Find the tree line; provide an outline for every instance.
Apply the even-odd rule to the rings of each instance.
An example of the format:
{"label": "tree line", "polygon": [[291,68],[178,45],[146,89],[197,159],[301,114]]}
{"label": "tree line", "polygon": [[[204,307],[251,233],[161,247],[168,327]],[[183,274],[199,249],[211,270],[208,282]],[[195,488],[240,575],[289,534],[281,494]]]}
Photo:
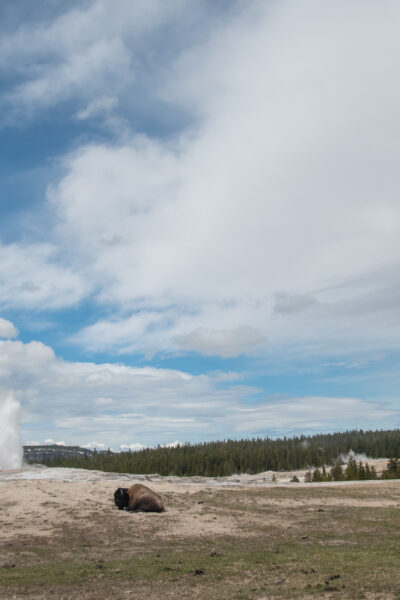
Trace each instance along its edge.
{"label": "tree line", "polygon": [[277,438],[279,439],[261,438],[207,442],[195,444],[188,443],[172,448],[165,447],[147,448],[137,451],[119,452],[95,452],[90,455],[78,456],[58,456],[42,460],[42,464],[55,467],[74,467],[112,472],[182,476],[207,476],[214,477],[245,473],[254,474],[269,470],[276,471],[294,470],[308,468],[323,469],[324,465],[340,465],[340,455],[346,455],[351,451],[373,458],[390,457],[394,459],[400,459],[400,429],[371,431],[355,430],[339,433]]}
{"label": "tree line", "polygon": [[[337,461],[328,472],[324,464],[322,467],[307,471],[305,478],[306,483],[316,482],[339,481],[348,481],[386,479],[393,479],[400,478],[400,460],[396,458],[391,458],[379,478],[374,465],[370,466],[367,462],[363,463],[362,461],[357,462],[354,458],[350,458],[347,465],[342,465],[340,461]],[[293,482],[299,481],[295,475],[292,479]]]}

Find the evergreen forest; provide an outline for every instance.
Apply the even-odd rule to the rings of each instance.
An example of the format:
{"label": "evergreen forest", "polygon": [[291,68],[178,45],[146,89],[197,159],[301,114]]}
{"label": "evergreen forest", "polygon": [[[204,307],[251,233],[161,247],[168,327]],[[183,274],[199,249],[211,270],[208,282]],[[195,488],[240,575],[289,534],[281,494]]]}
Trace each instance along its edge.
{"label": "evergreen forest", "polygon": [[[175,447],[164,447],[148,448],[132,452],[94,452],[89,455],[67,456],[56,456],[42,460],[42,464],[55,467],[74,467],[112,472],[182,476],[206,476],[215,477],[236,474],[255,474],[269,470],[280,471],[315,468],[311,477],[327,476],[320,469],[325,469],[324,465],[330,465],[341,468],[341,457],[351,452],[364,455],[370,458],[392,458],[395,462],[391,472],[400,474],[400,468],[397,461],[400,457],[400,429],[371,431],[355,430],[336,433],[273,439],[269,438],[260,439],[228,440],[195,444],[188,443]],[[364,478],[366,466],[363,467],[356,478]],[[346,478],[342,470],[342,475],[338,474],[337,479]],[[360,464],[355,462],[355,467],[359,470]],[[367,472],[371,474],[369,466]]]}

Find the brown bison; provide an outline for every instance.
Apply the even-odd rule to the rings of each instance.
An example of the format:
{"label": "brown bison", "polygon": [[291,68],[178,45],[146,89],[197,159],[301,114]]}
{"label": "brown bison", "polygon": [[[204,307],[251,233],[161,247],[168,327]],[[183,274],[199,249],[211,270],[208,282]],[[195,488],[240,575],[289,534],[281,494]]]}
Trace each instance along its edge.
{"label": "brown bison", "polygon": [[114,494],[114,501],[119,510],[135,511],[152,512],[163,512],[164,508],[163,501],[160,495],[144,485],[140,484],[134,484],[128,488],[118,488]]}

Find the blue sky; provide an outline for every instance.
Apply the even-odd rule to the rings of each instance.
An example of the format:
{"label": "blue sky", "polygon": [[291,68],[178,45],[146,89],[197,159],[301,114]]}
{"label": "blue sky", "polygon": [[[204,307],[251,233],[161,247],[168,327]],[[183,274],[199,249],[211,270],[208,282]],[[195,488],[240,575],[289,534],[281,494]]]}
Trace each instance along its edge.
{"label": "blue sky", "polygon": [[192,441],[400,426],[399,388],[400,310],[400,219],[399,186],[400,82],[399,4],[395,1],[369,2],[270,1],[138,0],[39,1],[34,4],[19,0],[0,6],[0,399],[12,394],[21,404],[21,436],[24,443],[51,440],[116,449]]}

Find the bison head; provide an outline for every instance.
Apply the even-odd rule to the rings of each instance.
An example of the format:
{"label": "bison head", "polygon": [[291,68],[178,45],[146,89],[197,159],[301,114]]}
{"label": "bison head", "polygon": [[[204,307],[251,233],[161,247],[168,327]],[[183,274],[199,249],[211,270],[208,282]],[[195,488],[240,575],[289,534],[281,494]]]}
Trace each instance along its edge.
{"label": "bison head", "polygon": [[119,488],[115,491],[114,496],[114,501],[119,510],[121,510],[125,508],[129,505],[129,501],[128,488]]}

